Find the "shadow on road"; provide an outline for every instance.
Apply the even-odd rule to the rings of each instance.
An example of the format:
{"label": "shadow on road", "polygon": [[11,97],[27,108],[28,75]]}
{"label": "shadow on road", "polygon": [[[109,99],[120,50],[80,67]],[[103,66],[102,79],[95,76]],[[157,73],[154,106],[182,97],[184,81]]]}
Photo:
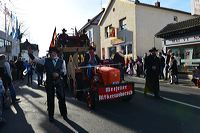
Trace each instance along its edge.
{"label": "shadow on road", "polygon": [[9,109],[3,112],[5,112],[4,116],[5,114],[6,124],[2,127],[0,128],[0,132],[3,133],[10,133],[14,132],[19,133],[34,133],[34,131],[32,127],[27,121],[25,117],[25,115],[21,107],[17,104],[16,103],[13,107],[13,108],[16,112],[13,112],[13,110],[12,111],[10,107]]}
{"label": "shadow on road", "polygon": [[83,133],[88,133],[88,131],[87,131],[80,126],[76,123],[69,119],[67,119],[66,122],[78,132]]}
{"label": "shadow on road", "polygon": [[[183,133],[192,132],[190,133],[200,132],[200,129],[197,123],[200,121],[199,115],[200,111],[197,109],[163,99],[156,99],[150,95],[146,97],[141,93],[136,93],[133,98],[130,102],[118,101],[99,103],[96,108],[92,113],[99,116],[114,122],[124,127],[136,132],[150,133],[161,132],[166,133],[170,133],[185,132]],[[200,95],[192,95],[183,94],[176,92],[165,92],[161,92],[161,96],[165,96],[173,98],[180,100],[185,99],[188,101],[196,101],[194,100],[200,101]],[[67,102],[75,105],[85,110],[89,110],[84,102],[79,102],[68,97]],[[143,88],[136,88],[142,91],[143,91]],[[192,119],[194,122],[188,121]],[[189,130],[194,128],[194,131]],[[184,127],[183,125],[184,122]]]}

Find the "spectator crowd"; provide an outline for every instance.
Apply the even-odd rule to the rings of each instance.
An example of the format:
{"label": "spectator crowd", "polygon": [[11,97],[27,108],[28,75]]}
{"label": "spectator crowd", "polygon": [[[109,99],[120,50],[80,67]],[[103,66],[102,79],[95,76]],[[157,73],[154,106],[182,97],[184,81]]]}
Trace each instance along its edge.
{"label": "spectator crowd", "polygon": [[3,116],[3,113],[4,109],[9,107],[11,104],[15,104],[21,101],[20,100],[20,99],[16,97],[16,95],[15,86],[13,82],[17,81],[21,81],[27,83],[27,85],[28,85],[32,84],[32,80],[33,72],[34,70],[37,75],[40,75],[40,79],[37,86],[42,85],[43,81],[43,77],[41,76],[42,70],[35,63],[30,61],[24,60],[20,57],[17,59],[8,61],[6,55],[2,54],[0,54],[0,124],[7,122]]}

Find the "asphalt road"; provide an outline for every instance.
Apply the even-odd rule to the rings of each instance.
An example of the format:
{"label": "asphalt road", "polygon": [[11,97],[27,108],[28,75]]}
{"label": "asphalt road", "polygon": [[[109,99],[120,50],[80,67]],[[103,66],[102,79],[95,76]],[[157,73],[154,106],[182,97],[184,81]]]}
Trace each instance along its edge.
{"label": "asphalt road", "polygon": [[4,113],[7,123],[0,126],[0,133],[65,133],[77,132],[84,133],[90,132],[91,133],[200,133],[200,125],[199,127],[200,119],[200,89],[189,85],[185,85],[185,81],[181,81],[184,83],[177,85],[171,85],[161,80],[161,95],[164,99],[155,99],[150,93],[147,97],[143,95],[144,79],[127,77],[127,80],[132,80],[136,82],[135,87],[136,92],[135,94],[130,102],[118,101],[106,103],[99,103],[94,111],[89,110],[84,102],[76,100],[68,95],[66,99],[69,121],[64,121],[60,115],[57,102],[56,100],[55,115],[56,122],[50,123],[48,120],[46,104],[46,95],[44,87],[37,88],[36,82],[30,86],[24,85],[24,83],[16,82],[17,90],[17,95],[21,98],[21,102],[5,110]]}

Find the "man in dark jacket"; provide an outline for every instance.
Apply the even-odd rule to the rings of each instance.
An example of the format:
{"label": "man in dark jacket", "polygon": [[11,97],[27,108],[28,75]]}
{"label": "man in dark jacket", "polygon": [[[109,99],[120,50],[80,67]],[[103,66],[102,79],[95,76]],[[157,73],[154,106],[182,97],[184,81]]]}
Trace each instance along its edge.
{"label": "man in dark jacket", "polygon": [[42,86],[43,80],[44,66],[45,65],[42,65],[38,63],[37,62],[36,67],[37,78],[38,84],[38,88],[41,84]]}
{"label": "man in dark jacket", "polygon": [[150,54],[147,58],[145,64],[146,78],[146,80],[144,92],[145,96],[148,90],[154,93],[154,95],[156,98],[160,98],[159,93],[159,80],[160,68],[160,64],[159,59],[156,55],[157,50],[158,51],[155,47],[150,50],[149,49]]}
{"label": "man in dark jacket", "polygon": [[69,42],[68,38],[69,39],[68,35],[66,33],[67,30],[64,28],[62,30],[62,34],[59,35],[58,40],[58,44],[62,46],[60,47],[63,47],[67,45],[68,45],[68,40]]}
{"label": "man in dark jacket", "polygon": [[49,117],[49,121],[52,122],[54,121],[54,100],[55,92],[58,99],[59,107],[60,112],[63,117],[64,120],[67,120],[67,110],[65,102],[65,92],[63,86],[62,78],[65,74],[66,76],[66,66],[65,61],[59,58],[58,56],[59,50],[55,47],[50,47],[49,50],[50,56],[49,58],[35,59],[35,58],[31,52],[30,48],[29,51],[29,56],[32,60],[36,62],[44,65],[46,72],[46,85],[47,99],[48,113]]}
{"label": "man in dark jacket", "polygon": [[87,75],[90,80],[92,77],[92,67],[100,64],[101,63],[100,58],[96,55],[95,51],[95,47],[91,46],[89,48],[89,53],[88,51],[85,55],[84,65],[87,66],[88,66],[87,71]]}

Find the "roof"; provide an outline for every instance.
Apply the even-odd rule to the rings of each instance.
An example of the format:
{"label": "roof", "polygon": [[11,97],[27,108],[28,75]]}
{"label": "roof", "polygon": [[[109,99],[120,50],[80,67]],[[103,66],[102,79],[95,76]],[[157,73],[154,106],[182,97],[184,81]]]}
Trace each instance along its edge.
{"label": "roof", "polygon": [[[187,14],[191,15],[191,13],[179,10],[175,9],[168,8],[164,7],[157,7],[157,6],[144,3],[133,1],[128,1],[136,5],[138,5],[150,7],[160,9],[171,11],[177,12],[185,14]],[[102,22],[106,15],[104,14],[107,14],[108,10],[112,5],[115,0],[110,0],[110,1],[102,17],[101,18],[100,22],[99,20],[99,24],[100,26]]]}
{"label": "roof", "polygon": [[[83,30],[84,29],[85,29],[91,25],[98,25],[99,21],[103,14],[105,10],[103,7],[102,11],[93,18],[86,23],[79,31],[79,32]],[[98,18],[99,18],[99,19],[98,20]]]}
{"label": "roof", "polygon": [[157,33],[156,34],[155,36],[159,38],[169,38],[175,36],[186,34],[193,32],[195,33],[196,32],[200,31],[200,17],[196,17],[196,18],[191,19],[176,23],[171,23],[166,26],[161,30]]}
{"label": "roof", "polygon": [[30,41],[29,43],[27,39],[25,42],[20,44],[21,49],[23,50],[27,50],[27,47],[30,46],[32,50],[39,50],[38,45],[36,44],[31,44]]}

